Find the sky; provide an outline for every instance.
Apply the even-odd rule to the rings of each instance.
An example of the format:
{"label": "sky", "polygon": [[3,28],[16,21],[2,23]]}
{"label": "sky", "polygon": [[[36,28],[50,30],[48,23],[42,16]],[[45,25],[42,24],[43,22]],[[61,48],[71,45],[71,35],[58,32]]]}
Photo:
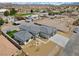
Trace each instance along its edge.
{"label": "sky", "polygon": [[78,3],[78,0],[0,0],[0,2],[73,2],[77,1]]}
{"label": "sky", "polygon": [[63,2],[12,2],[15,4],[52,4],[59,5],[65,3]]}
{"label": "sky", "polygon": [[13,4],[45,4],[56,5],[60,5],[64,4],[68,5],[66,4],[71,5],[69,4],[74,5],[79,5],[79,2],[74,3],[76,2],[13,2]]}
{"label": "sky", "polygon": [[5,2],[16,4],[26,4],[27,2],[27,5],[30,1],[30,4],[34,4],[32,3],[36,4],[40,4],[38,3],[43,4],[47,4],[60,5],[66,3],[66,4],[69,3],[69,4],[75,2],[79,2],[79,0],[0,0],[0,3],[7,3]]}

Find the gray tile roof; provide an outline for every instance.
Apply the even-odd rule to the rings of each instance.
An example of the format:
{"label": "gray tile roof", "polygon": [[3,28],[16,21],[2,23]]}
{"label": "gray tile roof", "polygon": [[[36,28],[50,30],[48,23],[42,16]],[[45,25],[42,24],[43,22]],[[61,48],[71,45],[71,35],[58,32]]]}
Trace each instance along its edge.
{"label": "gray tile roof", "polygon": [[25,25],[21,25],[19,28],[22,30],[26,31],[27,29],[27,32],[30,28],[30,27]]}
{"label": "gray tile roof", "polygon": [[40,28],[40,32],[50,35],[56,32],[57,31],[56,28],[54,28],[47,26],[41,26]]}
{"label": "gray tile roof", "polygon": [[29,32],[25,31],[18,31],[20,32],[16,32],[14,35],[15,39],[21,42],[25,42],[25,41],[30,39],[32,36]]}
{"label": "gray tile roof", "polygon": [[38,34],[40,31],[40,27],[37,25],[34,25],[30,26],[30,28],[29,32],[30,32],[34,35]]}
{"label": "gray tile roof", "polygon": [[30,33],[34,36],[35,36],[40,33],[41,38],[42,36],[45,37],[53,36],[56,32],[57,31],[56,28],[52,27],[54,28],[48,26],[42,25],[41,26],[31,23],[27,23],[29,24],[22,25],[21,24],[20,29],[24,31],[28,31]]}
{"label": "gray tile roof", "polygon": [[34,24],[30,25],[21,25],[20,28],[22,30],[28,31],[29,32],[33,35],[35,35],[39,33],[40,31],[40,27],[37,25]]}
{"label": "gray tile roof", "polygon": [[40,37],[48,39],[50,36],[51,35],[46,34],[41,32],[40,34],[39,32],[39,35]]}

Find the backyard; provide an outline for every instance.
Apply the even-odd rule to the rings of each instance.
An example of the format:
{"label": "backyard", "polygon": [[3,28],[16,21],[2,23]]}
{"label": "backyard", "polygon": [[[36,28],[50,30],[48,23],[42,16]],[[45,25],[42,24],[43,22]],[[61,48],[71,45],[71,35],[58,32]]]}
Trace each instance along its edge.
{"label": "backyard", "polygon": [[7,34],[12,38],[14,38],[14,33],[18,32],[16,31],[18,30],[14,30],[12,31],[8,31]]}
{"label": "backyard", "polygon": [[59,52],[63,49],[62,48],[53,42],[52,41],[48,41],[47,43],[42,42],[42,40],[38,39],[40,40],[31,40],[27,45],[23,46],[22,47],[23,52],[27,55],[34,56],[36,55],[39,56],[54,55],[57,55],[59,53],[61,53]]}

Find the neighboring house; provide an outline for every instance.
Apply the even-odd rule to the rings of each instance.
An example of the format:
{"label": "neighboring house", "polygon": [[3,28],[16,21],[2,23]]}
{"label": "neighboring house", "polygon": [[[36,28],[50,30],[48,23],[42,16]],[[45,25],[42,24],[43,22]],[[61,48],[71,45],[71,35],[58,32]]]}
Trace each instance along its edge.
{"label": "neighboring house", "polygon": [[55,34],[56,34],[57,31],[56,28],[52,28],[48,26],[41,26],[40,29],[40,35],[39,33],[40,36],[45,38],[49,38]]}
{"label": "neighboring house", "polygon": [[4,18],[8,20],[8,22],[15,22],[16,19],[12,16],[7,16],[9,17]]}
{"label": "neighboring house", "polygon": [[40,19],[39,18],[39,16],[37,15],[33,15],[26,17],[26,19],[27,22],[32,22],[32,21]]}
{"label": "neighboring house", "polygon": [[43,16],[41,17],[45,16],[48,17],[48,12],[43,12],[39,13],[39,16]]}
{"label": "neighboring house", "polygon": [[21,21],[17,21],[13,22],[15,25],[17,25],[21,24]]}
{"label": "neighboring house", "polygon": [[21,21],[17,20],[13,22],[14,24],[18,25],[26,23],[25,20],[19,20]]}
{"label": "neighboring house", "polygon": [[0,15],[4,15],[4,12],[8,10],[6,9],[0,9]]}
{"label": "neighboring house", "polygon": [[32,22],[33,20],[30,16],[25,18],[27,19],[24,21],[28,22]]}
{"label": "neighboring house", "polygon": [[0,13],[3,12],[7,11],[7,9],[0,9]]}
{"label": "neighboring house", "polygon": [[16,32],[14,35],[14,39],[18,42],[20,43],[18,44],[26,44],[27,40],[28,42],[30,38],[31,40],[32,36],[29,32],[25,31],[18,31],[20,32]]}
{"label": "neighboring house", "polygon": [[39,18],[39,16],[37,15],[33,15],[30,17],[34,20],[38,20]]}

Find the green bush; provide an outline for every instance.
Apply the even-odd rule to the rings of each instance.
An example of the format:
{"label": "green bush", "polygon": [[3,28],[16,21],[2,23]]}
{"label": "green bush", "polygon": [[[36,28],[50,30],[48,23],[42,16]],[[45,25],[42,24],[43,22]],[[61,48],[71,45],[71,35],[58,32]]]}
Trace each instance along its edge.
{"label": "green bush", "polygon": [[35,9],[34,12],[39,12],[40,10],[39,9]]}
{"label": "green bush", "polygon": [[1,17],[0,20],[0,26],[4,24],[4,21]]}
{"label": "green bush", "polygon": [[27,15],[31,16],[33,14],[29,13],[25,13],[27,14],[15,14],[15,16],[29,16]]}

